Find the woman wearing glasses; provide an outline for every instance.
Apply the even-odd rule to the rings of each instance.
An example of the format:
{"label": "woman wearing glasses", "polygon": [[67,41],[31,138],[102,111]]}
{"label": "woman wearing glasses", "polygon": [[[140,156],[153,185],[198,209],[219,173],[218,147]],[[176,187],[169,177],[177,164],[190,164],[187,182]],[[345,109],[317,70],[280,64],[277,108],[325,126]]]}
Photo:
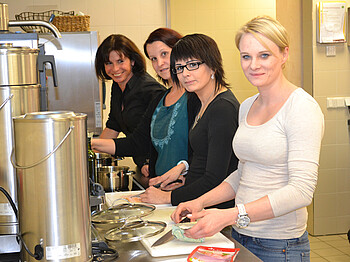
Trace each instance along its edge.
{"label": "woman wearing glasses", "polygon": [[[170,192],[166,192],[151,186],[141,196],[141,201],[157,204],[170,203],[175,206],[182,202],[197,198],[217,186],[233,171],[237,168],[238,161],[230,144],[238,126],[238,117],[239,103],[232,92],[228,89],[228,85],[225,81],[221,55],[217,45],[213,39],[205,35],[200,34],[186,35],[174,46],[171,55],[172,80],[176,84],[181,84],[189,92],[194,92],[200,100],[201,106],[196,115],[194,124],[190,126],[189,141],[193,154],[189,162],[189,168],[185,178],[185,185]],[[179,178],[186,170],[186,163],[181,163],[162,176],[150,180],[150,185],[162,182],[165,185]],[[223,208],[232,207],[234,202],[232,200],[217,206]]]}
{"label": "woman wearing glasses", "polygon": [[[199,106],[199,101],[195,94],[189,94],[178,84],[174,84],[171,78],[170,65],[170,55],[172,48],[175,44],[182,36],[177,32],[168,28],[159,28],[152,32],[149,36],[144,45],[144,51],[146,55],[151,61],[154,69],[162,82],[170,87],[166,92],[159,95],[151,102],[146,112],[134,132],[125,138],[115,139],[92,139],[92,149],[107,152],[114,155],[125,156],[150,154],[149,163],[142,166],[142,184],[146,186],[148,185],[147,177],[153,177],[163,174],[176,165],[181,160],[187,160],[191,152],[188,152],[188,127],[193,124],[194,118]],[[177,183],[172,185],[174,187],[183,185],[181,183]]]}

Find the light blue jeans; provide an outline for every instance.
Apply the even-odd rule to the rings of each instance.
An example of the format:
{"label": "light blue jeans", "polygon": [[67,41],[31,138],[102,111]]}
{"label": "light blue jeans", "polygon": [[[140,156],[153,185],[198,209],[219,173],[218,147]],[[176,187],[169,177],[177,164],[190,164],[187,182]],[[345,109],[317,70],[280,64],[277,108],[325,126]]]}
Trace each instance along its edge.
{"label": "light blue jeans", "polygon": [[283,262],[281,261],[289,262],[300,261],[304,262],[305,261],[310,262],[310,244],[308,238],[308,232],[306,231],[302,236],[298,238],[288,239],[269,239],[252,237],[241,234],[236,231],[232,228],[232,237],[263,261],[270,262]]}

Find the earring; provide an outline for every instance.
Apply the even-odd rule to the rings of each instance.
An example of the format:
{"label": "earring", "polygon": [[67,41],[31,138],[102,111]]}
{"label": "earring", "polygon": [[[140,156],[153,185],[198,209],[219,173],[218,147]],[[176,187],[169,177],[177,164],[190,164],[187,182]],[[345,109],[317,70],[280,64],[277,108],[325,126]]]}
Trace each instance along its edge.
{"label": "earring", "polygon": [[211,74],[211,79],[214,79],[214,73]]}

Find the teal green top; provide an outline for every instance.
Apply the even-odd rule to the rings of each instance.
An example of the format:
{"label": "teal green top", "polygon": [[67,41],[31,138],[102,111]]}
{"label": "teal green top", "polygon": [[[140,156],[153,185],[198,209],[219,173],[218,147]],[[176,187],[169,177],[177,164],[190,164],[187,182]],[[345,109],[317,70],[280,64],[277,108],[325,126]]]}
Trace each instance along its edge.
{"label": "teal green top", "polygon": [[157,176],[162,175],[176,165],[181,160],[188,160],[188,124],[187,101],[187,93],[185,92],[177,102],[168,107],[164,106],[164,100],[166,95],[161,99],[153,114],[151,124],[151,136],[152,142],[158,154],[157,161],[155,167],[155,172]]}

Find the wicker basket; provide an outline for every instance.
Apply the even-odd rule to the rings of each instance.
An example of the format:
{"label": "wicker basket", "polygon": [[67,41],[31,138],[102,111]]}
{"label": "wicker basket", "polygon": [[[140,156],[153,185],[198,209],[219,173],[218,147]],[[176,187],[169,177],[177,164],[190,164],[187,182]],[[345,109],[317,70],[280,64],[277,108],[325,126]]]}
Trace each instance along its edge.
{"label": "wicker basket", "polygon": [[56,16],[52,22],[57,28],[60,32],[66,32],[85,31],[89,31],[90,29],[90,16],[86,15],[82,15],[84,16]]}
{"label": "wicker basket", "polygon": [[[52,15],[68,15],[72,16],[74,15],[74,11],[63,12],[58,10],[49,10],[51,11],[39,12],[41,13],[27,12],[23,12],[19,14],[15,15],[15,19],[20,21],[27,20],[39,20],[47,22],[49,22],[50,19]],[[21,26],[22,29],[26,32],[32,32],[34,31],[38,33],[46,33],[51,31],[47,28],[40,26]]]}

